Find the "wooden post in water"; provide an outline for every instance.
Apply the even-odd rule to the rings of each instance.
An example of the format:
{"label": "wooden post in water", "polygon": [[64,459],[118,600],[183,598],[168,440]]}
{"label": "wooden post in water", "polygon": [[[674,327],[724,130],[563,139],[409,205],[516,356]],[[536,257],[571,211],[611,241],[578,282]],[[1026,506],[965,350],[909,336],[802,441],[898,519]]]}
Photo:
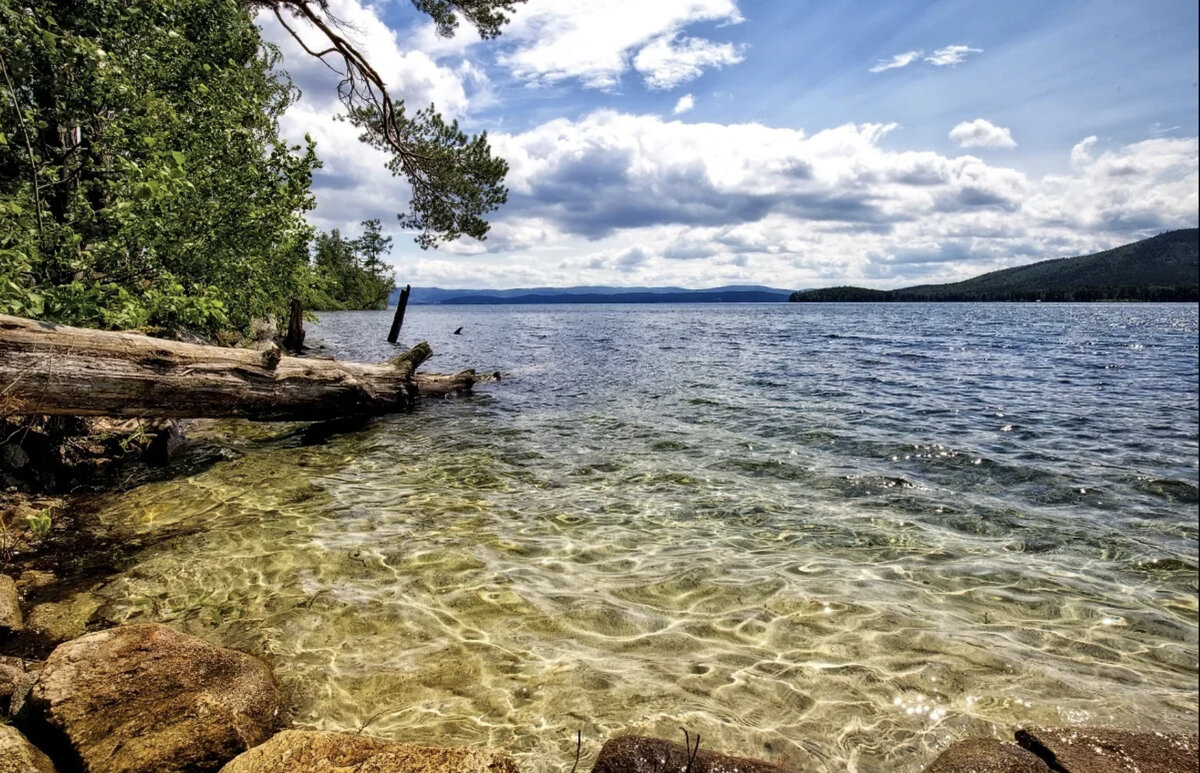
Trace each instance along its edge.
{"label": "wooden post in water", "polygon": [[411,288],[406,284],[400,294],[396,311],[387,339],[389,343],[394,344],[397,342],[399,334],[402,324]]}

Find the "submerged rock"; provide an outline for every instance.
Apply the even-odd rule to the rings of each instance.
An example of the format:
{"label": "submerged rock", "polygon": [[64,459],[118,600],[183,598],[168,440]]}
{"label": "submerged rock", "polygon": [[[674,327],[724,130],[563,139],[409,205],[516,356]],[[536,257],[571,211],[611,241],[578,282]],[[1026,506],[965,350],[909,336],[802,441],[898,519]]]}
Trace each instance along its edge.
{"label": "submerged rock", "polygon": [[1200,748],[1196,734],[1168,734],[1157,732],[1137,732],[1108,728],[1067,727],[1063,728],[1025,728],[1016,733],[1019,744],[1040,756],[1056,769],[1074,773],[1195,773],[1200,767]]}
{"label": "submerged rock", "polygon": [[508,756],[493,751],[462,748],[443,748],[425,747],[342,733],[288,730],[278,734],[265,743],[242,754],[221,769],[221,773],[520,773],[515,764]]}
{"label": "submerged rock", "polygon": [[0,574],[0,636],[21,631],[23,627],[23,620],[19,604],[19,599],[15,583],[9,575]]}
{"label": "submerged rock", "polygon": [[34,728],[49,741],[64,741],[64,756],[90,773],[168,773],[216,770],[238,754],[266,740],[281,721],[281,692],[268,666],[256,657],[225,649],[157,624],[140,624],[92,633],[57,647],[49,657],[29,697],[28,714]]}
{"label": "submerged rock", "polygon": [[[683,773],[687,770],[688,752],[684,746],[661,739],[639,736],[625,736],[611,739],[604,744],[592,769],[592,773]],[[800,773],[792,769],[784,768],[768,762],[718,754],[701,749],[695,757],[689,773]]]}
{"label": "submerged rock", "polygon": [[47,756],[31,744],[21,733],[11,726],[0,724],[0,773],[56,773],[55,767]]}
{"label": "submerged rock", "polygon": [[1040,757],[1016,744],[992,739],[971,739],[955,743],[940,754],[934,762],[925,769],[925,773],[1050,773],[1051,769]]}
{"label": "submerged rock", "polygon": [[84,635],[87,631],[87,625],[91,617],[102,604],[101,600],[90,592],[84,591],[72,595],[60,601],[42,603],[32,608],[27,623],[27,627],[41,633],[51,642],[56,643],[66,642]]}
{"label": "submerged rock", "polygon": [[19,591],[27,593],[32,590],[36,590],[53,585],[58,580],[54,573],[46,571],[30,569],[22,572],[20,576],[16,581],[16,585]]}

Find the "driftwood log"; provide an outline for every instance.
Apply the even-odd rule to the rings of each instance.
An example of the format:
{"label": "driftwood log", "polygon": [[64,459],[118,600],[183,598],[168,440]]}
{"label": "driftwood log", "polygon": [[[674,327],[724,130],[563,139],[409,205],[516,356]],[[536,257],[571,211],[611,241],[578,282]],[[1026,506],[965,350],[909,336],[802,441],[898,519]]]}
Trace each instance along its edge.
{"label": "driftwood log", "polygon": [[424,341],[388,363],[373,364],[286,356],[277,349],[262,351],[218,347],[148,337],[141,334],[84,329],[0,315],[0,415],[26,414],[168,418],[214,418],[237,417],[255,420],[323,420],[337,417],[410,410],[417,395],[444,396],[469,391],[477,379],[470,370],[453,375],[417,374],[416,370],[433,352]]}

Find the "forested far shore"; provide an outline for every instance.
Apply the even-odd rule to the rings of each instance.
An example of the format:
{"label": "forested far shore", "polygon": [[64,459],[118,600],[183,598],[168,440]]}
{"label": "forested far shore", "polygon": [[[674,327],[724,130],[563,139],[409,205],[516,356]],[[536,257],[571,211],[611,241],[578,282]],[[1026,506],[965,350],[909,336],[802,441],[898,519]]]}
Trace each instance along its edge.
{"label": "forested far shore", "polygon": [[1200,230],[1180,229],[1090,255],[1049,260],[988,273],[957,283],[915,286],[891,290],[882,290],[845,286],[797,291],[788,298],[793,302],[978,302],[1009,301],[1086,302],[1109,301],[1200,302]]}
{"label": "forested far shore", "polygon": [[1116,286],[998,292],[950,292],[922,294],[900,290],[885,291],[849,286],[826,288],[795,292],[788,299],[793,302],[846,302],[850,303],[899,302],[1093,302],[1116,301],[1165,302],[1200,302],[1200,288],[1196,285],[1174,285],[1170,286]]}

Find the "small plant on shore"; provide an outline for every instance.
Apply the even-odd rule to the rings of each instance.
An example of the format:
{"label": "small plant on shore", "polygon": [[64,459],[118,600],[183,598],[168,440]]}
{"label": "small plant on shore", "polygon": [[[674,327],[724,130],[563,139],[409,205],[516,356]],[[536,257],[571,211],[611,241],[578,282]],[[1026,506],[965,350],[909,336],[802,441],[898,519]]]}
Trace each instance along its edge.
{"label": "small plant on shore", "polygon": [[35,514],[26,516],[24,526],[11,522],[8,516],[0,515],[0,568],[7,568],[18,553],[37,545],[48,535],[52,527],[51,508],[46,508]]}

